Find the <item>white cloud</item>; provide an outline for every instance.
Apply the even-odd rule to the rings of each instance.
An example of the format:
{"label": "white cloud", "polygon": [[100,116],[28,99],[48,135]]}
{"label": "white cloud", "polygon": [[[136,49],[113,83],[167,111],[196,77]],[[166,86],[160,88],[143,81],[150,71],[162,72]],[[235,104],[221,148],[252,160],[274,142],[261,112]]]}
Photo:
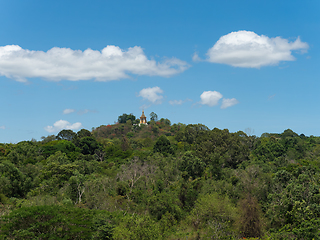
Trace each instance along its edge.
{"label": "white cloud", "polygon": [[201,104],[210,106],[211,107],[217,105],[219,101],[223,96],[222,94],[216,91],[204,91],[200,96],[201,100]]}
{"label": "white cloud", "polygon": [[[260,68],[261,66],[274,65],[278,64],[281,61],[292,61],[296,58],[291,54],[293,50],[300,50],[305,53],[309,46],[306,42],[301,42],[299,36],[294,42],[290,42],[286,39],[279,37],[272,38],[262,35],[257,35],[256,33],[249,31],[239,31],[237,32],[232,32],[221,37],[207,53],[208,57],[207,61],[217,63],[227,64],[235,67],[254,68]],[[193,59],[198,60],[196,53]]]}
{"label": "white cloud", "polygon": [[84,110],[80,110],[79,109],[78,114],[81,115],[89,113],[94,113],[98,112],[95,110],[85,109]]}
{"label": "white cloud", "polygon": [[187,99],[183,100],[171,100],[170,99],[169,104],[174,105],[181,105],[186,102],[189,101],[193,101],[190,99]]}
{"label": "white cloud", "polygon": [[275,94],[271,95],[268,97],[268,100],[271,100],[277,95]]}
{"label": "white cloud", "polygon": [[63,109],[63,114],[69,114],[75,112],[75,109],[65,109],[64,111]]}
{"label": "white cloud", "polygon": [[179,105],[183,104],[184,101],[182,100],[171,100],[170,99],[169,104],[174,105]]}
{"label": "white cloud", "polygon": [[143,104],[143,105],[139,107],[139,109],[144,110],[152,106],[152,104]]}
{"label": "white cloud", "polygon": [[147,100],[153,103],[161,103],[161,101],[163,98],[163,96],[161,95],[159,95],[163,93],[163,91],[160,87],[156,86],[157,87],[147,88],[143,89],[140,91],[138,96],[143,97],[143,99]]}
{"label": "white cloud", "polygon": [[[89,109],[83,109],[85,110],[81,110],[77,111],[77,115],[78,114],[81,115],[89,113],[95,113],[98,111]],[[64,111],[63,109],[63,114],[69,114],[75,112],[76,112],[76,110],[74,109],[65,109]]]}
{"label": "white cloud", "polygon": [[219,104],[220,99],[222,99],[222,103],[220,107],[222,109],[224,109],[230,107],[239,103],[237,99],[234,98],[230,99],[223,98],[223,96],[220,92],[214,91],[204,91],[200,96],[201,99],[200,104],[207,105],[211,107]]}
{"label": "white cloud", "polygon": [[168,59],[161,63],[148,59],[144,53],[142,48],[137,46],[124,50],[117,46],[109,45],[100,51],[89,49],[84,51],[78,50],[73,50],[69,48],[62,48],[54,47],[46,52],[40,51],[34,51],[23,49],[17,45],[8,45],[0,47],[0,75],[25,83],[27,78],[40,78],[54,81],[67,80],[73,81],[94,79],[98,81],[106,81],[117,80],[125,78],[130,78],[131,74],[139,75],[158,76],[168,77],[186,70],[190,66],[185,62],[175,58]]}
{"label": "white cloud", "polygon": [[57,132],[64,129],[76,130],[81,128],[83,127],[81,123],[79,122],[75,122],[77,123],[72,124],[65,120],[59,120],[54,123],[53,126],[48,126],[44,128],[46,131],[51,133],[53,132]]}
{"label": "white cloud", "polygon": [[201,61],[200,57],[199,57],[197,52],[195,52],[192,58],[193,61],[198,62],[196,61]]}
{"label": "white cloud", "polygon": [[3,126],[0,126],[0,129],[5,129],[5,128],[4,124]]}
{"label": "white cloud", "polygon": [[237,99],[234,98],[230,99],[225,99],[225,97],[222,101],[221,109],[224,109],[230,107],[239,103]]}

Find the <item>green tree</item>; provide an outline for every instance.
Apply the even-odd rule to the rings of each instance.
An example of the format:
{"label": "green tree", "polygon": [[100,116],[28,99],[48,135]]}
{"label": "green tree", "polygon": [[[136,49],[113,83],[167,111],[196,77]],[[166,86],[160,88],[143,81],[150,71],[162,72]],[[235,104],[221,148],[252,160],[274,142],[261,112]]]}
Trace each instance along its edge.
{"label": "green tree", "polygon": [[129,115],[125,113],[124,114],[119,116],[118,119],[118,123],[125,123],[129,120],[131,120],[131,122],[133,122],[137,119],[136,118],[131,112]]}
{"label": "green tree", "polygon": [[272,136],[270,137],[261,138],[259,142],[258,140],[257,145],[253,152],[254,155],[261,161],[266,162],[270,161],[274,161],[278,158],[284,155],[285,151],[285,149],[283,145],[280,140],[276,138]]}
{"label": "green tree", "polygon": [[159,122],[165,125],[170,126],[171,125],[171,121],[168,119],[161,118]]}
{"label": "green tree", "polygon": [[150,121],[158,121],[158,117],[156,113],[152,112],[150,114]]}
{"label": "green tree", "polygon": [[238,217],[238,211],[236,207],[232,203],[228,197],[218,195],[217,193],[212,193],[200,197],[196,202],[194,208],[191,213],[188,219],[196,230],[201,229],[205,229],[212,225],[220,225],[220,228],[216,228],[214,235],[220,235],[220,238],[213,238],[216,239],[230,239],[230,236],[234,235],[234,225]]}
{"label": "green tree", "polygon": [[280,136],[282,137],[280,138],[295,137],[299,137],[299,135],[291,130],[292,129],[286,129]]}
{"label": "green tree", "polygon": [[198,137],[208,131],[209,131],[209,128],[204,125],[200,124],[190,124],[186,126],[181,126],[181,131],[180,129],[176,137],[177,141],[184,141],[190,144],[192,144],[196,139]]}
{"label": "green tree", "polygon": [[170,154],[174,154],[174,152],[170,142],[164,135],[163,135],[159,137],[154,146],[153,149],[154,152],[158,152],[163,154],[165,155]]}
{"label": "green tree", "polygon": [[25,182],[26,178],[17,167],[13,166],[15,165],[8,161],[3,161],[0,165],[0,192],[8,197],[24,197],[28,189],[25,189]]}
{"label": "green tree", "polygon": [[85,188],[84,184],[85,180],[85,176],[81,174],[76,170],[73,174],[75,174],[74,175],[70,177],[69,182],[70,193],[72,200],[76,203],[80,204],[82,200],[83,195],[86,189]]}
{"label": "green tree", "polygon": [[80,139],[84,137],[91,137],[92,136],[91,132],[85,129],[82,129],[77,132],[77,137]]}
{"label": "green tree", "polygon": [[252,197],[251,195],[247,195],[246,198],[242,199],[239,204],[240,214],[239,222],[238,223],[241,236],[251,238],[260,238],[263,234],[261,216],[260,208],[256,198]]}
{"label": "green tree", "polygon": [[191,177],[194,179],[202,176],[202,174],[205,169],[206,165],[201,159],[196,156],[195,157],[191,151],[188,151],[182,156],[182,160],[179,169],[180,171],[185,172],[188,174],[186,175],[188,178]]}
{"label": "green tree", "polygon": [[135,214],[131,215],[128,214],[122,218],[119,224],[115,227],[113,236],[115,240],[147,240],[154,239],[152,240],[162,239],[159,226],[147,215],[139,215]]}
{"label": "green tree", "polygon": [[107,214],[99,214],[93,218],[93,225],[92,229],[94,230],[92,237],[92,239],[101,240],[101,239],[106,240],[110,240],[114,239],[113,237],[114,227],[115,227],[111,220],[109,219]]}
{"label": "green tree", "polygon": [[266,216],[269,221],[270,231],[275,233],[275,237],[278,239],[282,238],[301,239],[318,239],[320,232],[319,228],[320,222],[319,204],[320,198],[319,189],[320,189],[318,169],[317,171],[311,166],[307,167],[299,166],[291,174],[285,171],[279,171],[275,174],[274,179],[273,186],[268,197],[269,202],[267,206]]}
{"label": "green tree", "polygon": [[48,193],[52,194],[56,194],[63,185],[67,182],[77,169],[81,167],[76,163],[68,163],[68,159],[65,154],[61,153],[62,152],[57,152],[57,153],[49,157],[46,165],[44,166],[38,179],[39,183],[39,187],[33,191],[35,195],[39,192],[48,194]]}
{"label": "green tree", "polygon": [[47,137],[43,136],[41,137],[42,141],[42,143],[48,143],[48,142],[56,140],[56,136],[54,135],[48,135]]}
{"label": "green tree", "polygon": [[12,163],[17,164],[25,163],[30,162],[35,162],[35,161],[40,154],[41,152],[39,148],[38,144],[31,141],[22,141],[12,147],[7,155],[7,159],[11,161]]}
{"label": "green tree", "polygon": [[102,149],[102,147],[100,143],[98,143],[94,137],[84,137],[80,139],[79,144],[79,148],[81,149],[81,153],[85,155],[89,155],[88,154],[92,155],[94,154],[96,150]]}
{"label": "green tree", "polygon": [[155,125],[152,126],[152,131],[154,134],[158,134],[159,132],[159,127]]}
{"label": "green tree", "polygon": [[94,227],[93,220],[95,213],[94,211],[80,208],[69,208],[60,206],[56,206],[43,206],[25,207],[12,211],[9,215],[2,217],[2,223],[0,226],[0,238],[3,239],[91,239],[92,234]]}
{"label": "green tree", "polygon": [[163,193],[158,193],[157,195],[150,198],[148,204],[148,206],[150,214],[158,220],[160,220],[167,212],[171,214],[176,220],[180,220],[182,217],[182,211],[179,205],[179,200],[176,195],[172,193],[162,192]]}
{"label": "green tree", "polygon": [[41,147],[41,154],[46,158],[50,156],[58,151],[62,152],[67,154],[72,153],[76,151],[76,147],[71,141],[65,140],[54,140],[56,141],[52,141],[45,144]]}
{"label": "green tree", "polygon": [[196,151],[196,155],[204,161],[211,169],[215,171],[214,175],[219,178],[219,170],[223,167],[237,168],[238,165],[249,158],[249,150],[247,145],[243,143],[241,136],[236,133],[229,133],[228,129],[221,130],[217,128],[210,131],[203,131],[196,135],[195,146]]}
{"label": "green tree", "polygon": [[59,140],[65,140],[72,141],[72,140],[76,134],[76,133],[71,130],[64,130],[66,129],[62,130],[58,133],[56,138]]}
{"label": "green tree", "polygon": [[79,130],[75,136],[73,138],[72,142],[78,147],[79,147],[80,141],[82,138],[87,137],[92,137],[92,133],[89,131],[85,129],[80,129],[82,130]]}
{"label": "green tree", "polygon": [[179,199],[182,205],[183,209],[189,212],[194,206],[196,199],[197,201],[198,195],[202,186],[202,184],[201,180],[197,179],[192,181],[189,179],[184,178],[186,179],[182,181],[181,180],[181,184],[179,192]]}

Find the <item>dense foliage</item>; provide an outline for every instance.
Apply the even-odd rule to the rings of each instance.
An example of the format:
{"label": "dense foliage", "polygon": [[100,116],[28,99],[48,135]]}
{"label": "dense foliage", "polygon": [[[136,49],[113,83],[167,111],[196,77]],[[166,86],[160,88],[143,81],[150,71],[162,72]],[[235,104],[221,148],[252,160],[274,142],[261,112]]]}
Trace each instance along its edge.
{"label": "dense foliage", "polygon": [[158,121],[158,116],[154,112],[148,125],[139,125],[135,116],[126,114],[119,116],[117,124],[98,127],[91,132],[83,129],[76,133],[70,130],[63,130],[55,136],[42,137],[42,141],[25,141],[14,144],[0,144],[0,239],[213,239],[231,239],[250,238],[273,239],[320,239],[320,137],[298,135],[289,129],[280,134],[265,133],[261,137],[251,136],[241,131],[233,133],[215,128],[211,130],[202,124],[171,124],[170,120],[162,118]]}

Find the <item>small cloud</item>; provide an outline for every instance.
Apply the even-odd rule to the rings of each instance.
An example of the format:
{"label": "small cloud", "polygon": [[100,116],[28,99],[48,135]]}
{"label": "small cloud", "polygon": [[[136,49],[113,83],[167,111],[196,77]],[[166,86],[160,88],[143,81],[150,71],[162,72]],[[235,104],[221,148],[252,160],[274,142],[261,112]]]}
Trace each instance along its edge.
{"label": "small cloud", "polygon": [[204,105],[207,105],[211,107],[217,105],[219,101],[223,96],[222,94],[216,91],[204,91],[200,96],[201,100],[200,103]]}
{"label": "small cloud", "polygon": [[201,61],[200,57],[199,57],[197,52],[195,52],[192,58],[192,59],[194,62]]}
{"label": "small cloud", "polygon": [[279,69],[285,69],[289,67],[289,65],[286,65],[282,66],[280,67],[279,65]]}
{"label": "small cloud", "polygon": [[[80,110],[76,112],[78,113],[76,114],[81,115],[89,113],[94,113],[98,112],[96,110],[84,109],[85,110]],[[63,114],[68,114],[72,113],[77,111],[74,109],[65,109],[63,112]]]}
{"label": "small cloud", "polygon": [[[263,66],[276,65],[282,61],[293,61],[296,59],[292,54],[292,50],[300,50],[300,53],[305,53],[309,47],[307,43],[301,41],[299,37],[293,42],[290,42],[286,39],[279,37],[272,38],[262,35],[258,35],[251,31],[238,31],[236,32],[232,32],[221,37],[207,53],[208,57],[207,61],[215,63],[227,64],[235,67],[252,68],[259,68]],[[197,55],[194,56],[197,60]]]}
{"label": "small cloud", "polygon": [[94,113],[98,112],[95,110],[85,109],[84,110],[80,110],[79,109],[78,114],[81,115],[89,113]]}
{"label": "small cloud", "polygon": [[84,127],[82,125],[80,122],[75,122],[77,123],[72,124],[65,120],[59,120],[54,123],[53,126],[48,126],[44,128],[47,132],[54,133],[52,132],[57,132],[64,129],[77,130]]}
{"label": "small cloud", "polygon": [[139,107],[139,109],[144,110],[152,106],[150,105],[152,104],[143,104],[143,105]]}
{"label": "small cloud", "polygon": [[142,99],[147,100],[154,104],[159,104],[163,98],[163,96],[161,95],[163,92],[163,90],[159,87],[158,86],[151,88],[147,88],[143,89],[140,91],[138,96],[144,98]]}
{"label": "small cloud", "polygon": [[4,126],[0,126],[0,129],[5,129],[7,128],[3,125]]}
{"label": "small cloud", "polygon": [[189,101],[193,101],[190,99],[187,99],[183,100],[171,100],[170,99],[169,104],[174,105],[181,105],[186,102]]}
{"label": "small cloud", "polygon": [[230,107],[239,103],[238,100],[234,99],[236,98],[229,99],[225,99],[225,97],[222,101],[221,109],[224,109]]}
{"label": "small cloud", "polygon": [[63,114],[69,114],[75,112],[75,109],[65,109],[64,111],[63,109]]}
{"label": "small cloud", "polygon": [[183,104],[183,100],[171,100],[170,99],[169,104],[174,105],[179,105]]}
{"label": "small cloud", "polygon": [[270,96],[269,95],[268,100],[274,99],[273,98],[277,95],[275,94],[274,94]]}
{"label": "small cloud", "polygon": [[235,98],[229,99],[223,98],[223,96],[220,92],[214,91],[204,91],[200,96],[201,99],[200,104],[207,105],[211,107],[219,104],[220,99],[222,99],[222,103],[220,107],[222,109],[224,109],[230,107],[239,103]]}

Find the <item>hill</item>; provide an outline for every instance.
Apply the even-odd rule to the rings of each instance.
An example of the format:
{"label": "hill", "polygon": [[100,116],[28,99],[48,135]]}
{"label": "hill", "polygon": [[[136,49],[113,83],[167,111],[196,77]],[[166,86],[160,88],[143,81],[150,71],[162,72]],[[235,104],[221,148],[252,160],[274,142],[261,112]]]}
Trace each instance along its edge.
{"label": "hill", "polygon": [[91,131],[83,129],[77,132],[62,130],[58,134],[45,137],[40,141],[25,141],[14,144],[0,144],[0,213],[1,217],[0,236],[5,239],[48,239],[53,237],[57,239],[235,239],[243,238],[280,239],[318,239],[320,231],[319,212],[320,191],[320,137],[299,135],[288,129],[278,134],[266,133],[260,137],[248,135],[242,131],[231,133],[226,129],[211,129],[201,124],[172,124],[169,119],[151,120],[148,125],[139,125],[135,119],[127,119],[124,123],[97,127]]}

